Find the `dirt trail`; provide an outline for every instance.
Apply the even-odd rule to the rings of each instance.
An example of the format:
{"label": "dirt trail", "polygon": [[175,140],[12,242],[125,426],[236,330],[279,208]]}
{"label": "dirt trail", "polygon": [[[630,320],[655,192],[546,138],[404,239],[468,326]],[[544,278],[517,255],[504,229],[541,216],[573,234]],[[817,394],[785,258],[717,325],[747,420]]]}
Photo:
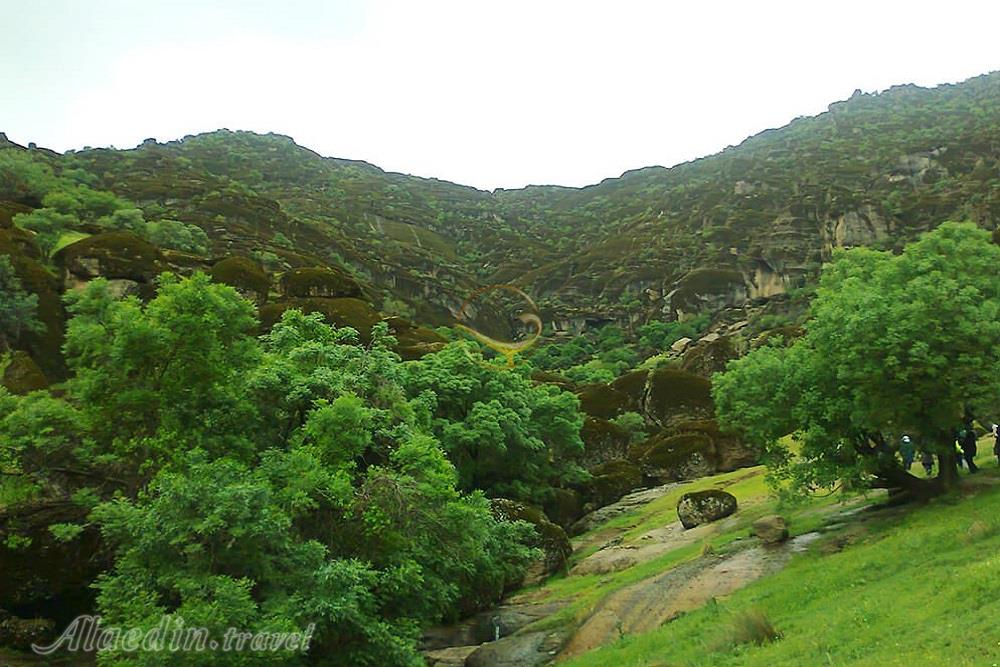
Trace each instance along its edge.
{"label": "dirt trail", "polygon": [[795,552],[803,550],[808,543],[818,537],[818,533],[809,533],[776,547],[755,546],[724,556],[707,556],[644,580],[610,595],[601,602],[590,617],[577,629],[559,655],[560,660],[584,653],[626,635],[652,630],[682,613],[699,608],[714,598],[725,596],[762,577],[780,570]]}

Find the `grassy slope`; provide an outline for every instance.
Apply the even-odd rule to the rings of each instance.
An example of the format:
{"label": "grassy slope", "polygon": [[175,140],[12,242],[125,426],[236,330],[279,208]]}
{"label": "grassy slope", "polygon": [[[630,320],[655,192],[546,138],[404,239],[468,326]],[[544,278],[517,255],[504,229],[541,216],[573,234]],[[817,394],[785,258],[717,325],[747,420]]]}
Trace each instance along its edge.
{"label": "grassy slope", "polygon": [[[534,630],[582,623],[602,599],[614,592],[699,557],[707,548],[720,553],[734,542],[748,535],[751,522],[758,518],[779,511],[790,520],[790,531],[793,536],[815,530],[823,521],[824,515],[817,511],[837,504],[840,499],[834,496],[815,500],[797,508],[779,508],[777,500],[769,496],[762,466],[708,477],[681,485],[636,512],[617,518],[592,531],[611,538],[621,535],[623,545],[642,545],[641,534],[677,521],[676,507],[681,494],[704,489],[721,488],[733,494],[738,500],[740,508],[734,525],[710,533],[703,539],[677,547],[652,560],[618,572],[577,576],[560,575],[548,580],[538,588],[528,589],[518,594],[513,601],[572,600],[566,608],[534,625]],[[597,550],[605,540],[597,539],[591,547],[578,550],[570,560],[570,567]],[[584,540],[592,533],[581,536]]]}
{"label": "grassy slope", "polygon": [[[979,460],[990,467],[959,495],[938,500],[925,507],[910,507],[866,524],[866,531],[856,533],[856,541],[835,554],[818,548],[794,559],[784,571],[756,582],[714,605],[710,604],[647,634],[623,638],[620,642],[562,664],[574,667],[595,666],[683,665],[687,666],[772,665],[995,665],[1000,663],[1000,485],[987,484],[1000,478],[986,440],[981,441]],[[771,644],[732,646],[733,621],[751,609],[764,612],[784,638]]]}

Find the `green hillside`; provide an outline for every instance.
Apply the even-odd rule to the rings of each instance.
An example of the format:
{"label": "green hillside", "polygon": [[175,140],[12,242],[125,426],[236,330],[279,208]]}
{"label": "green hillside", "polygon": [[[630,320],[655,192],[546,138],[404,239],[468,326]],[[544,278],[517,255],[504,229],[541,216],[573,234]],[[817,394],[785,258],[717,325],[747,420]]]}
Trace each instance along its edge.
{"label": "green hillside", "polygon": [[[517,667],[545,665],[996,664],[995,615],[997,472],[960,473],[962,455],[992,469],[990,429],[1000,410],[1000,72],[930,89],[901,86],[831,104],[827,112],[752,136],[738,146],[673,168],[645,167],[585,188],[540,186],[490,192],[318,154],[281,135],[224,130],[126,149],[88,148],[62,153],[0,139],[0,571],[0,662],[14,664],[184,664]],[[146,632],[177,620],[219,636],[236,627],[251,634],[312,632],[309,645],[168,655],[116,646],[83,657],[71,650],[39,661],[29,647],[54,640],[79,615],[98,613],[110,624]]]}

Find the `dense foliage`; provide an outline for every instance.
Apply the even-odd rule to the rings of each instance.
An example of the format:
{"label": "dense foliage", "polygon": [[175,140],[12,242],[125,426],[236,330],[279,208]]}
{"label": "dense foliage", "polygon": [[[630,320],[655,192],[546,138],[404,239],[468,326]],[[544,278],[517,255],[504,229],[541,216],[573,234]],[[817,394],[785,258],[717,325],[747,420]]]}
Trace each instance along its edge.
{"label": "dense foliage", "polygon": [[[938,456],[940,484],[948,485],[955,477],[955,431],[970,414],[988,422],[1000,409],[1000,356],[1000,247],[992,243],[988,233],[970,224],[946,223],[897,254],[857,248],[843,253],[824,271],[804,337],[791,344],[763,347],[730,364],[726,373],[715,377],[713,391],[721,423],[740,428],[750,441],[762,445],[774,474],[802,491],[842,484],[855,489],[878,484],[921,491],[922,481],[905,473],[894,455],[894,440],[905,433],[915,437],[919,447]],[[794,433],[800,449],[793,452],[784,436]]]}
{"label": "dense foliage", "polygon": [[23,333],[41,330],[41,324],[37,318],[37,296],[26,291],[16,274],[9,257],[5,255],[0,255],[0,353],[4,352],[20,338]]}
{"label": "dense foliage", "polygon": [[508,370],[483,360],[479,353],[470,351],[460,343],[454,343],[438,353],[407,365],[406,385],[416,400],[426,400],[432,407],[431,429],[457,468],[461,487],[466,490],[481,489],[491,495],[542,502],[548,489],[581,480],[584,474],[575,461],[583,449],[580,433],[584,417],[578,410],[579,402],[575,396],[552,385],[534,383],[530,377],[530,367],[524,365]]}
{"label": "dense foliage", "polygon": [[[421,625],[491,602],[517,578],[531,557],[529,525],[495,520],[481,491],[460,492],[456,470],[433,431],[449,431],[449,423],[429,412],[436,399],[433,380],[412,399],[407,386],[453,363],[449,355],[407,367],[392,350],[386,325],[378,326],[364,347],[352,329],[332,329],[318,316],[291,310],[260,340],[253,306],[228,287],[212,283],[201,273],[182,281],[165,273],[156,296],[146,305],[134,298],[113,299],[104,280],[95,280],[73,298],[65,348],[74,375],[59,394],[37,392],[19,397],[0,394],[0,428],[4,468],[29,480],[44,497],[68,497],[86,506],[115,553],[113,569],[98,580],[98,606],[107,623],[152,628],[168,615],[222,634],[227,627],[275,631],[299,630],[317,624],[310,655],[263,653],[257,657],[286,665],[307,659],[311,664],[418,665],[413,643]],[[539,426],[578,428],[574,403],[545,390],[534,409]],[[52,529],[63,540],[76,540],[83,526],[59,525]],[[140,656],[108,653],[100,657],[106,664],[133,664]],[[194,653],[184,659],[220,665],[228,656]],[[506,371],[483,370],[503,386]],[[440,405],[448,405],[456,389],[445,387]]]}

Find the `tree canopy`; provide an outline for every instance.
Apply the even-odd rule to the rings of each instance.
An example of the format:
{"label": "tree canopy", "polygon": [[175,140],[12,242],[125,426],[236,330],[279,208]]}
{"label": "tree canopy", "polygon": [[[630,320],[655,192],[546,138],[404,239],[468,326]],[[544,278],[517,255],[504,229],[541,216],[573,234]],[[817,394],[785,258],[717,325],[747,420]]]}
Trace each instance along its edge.
{"label": "tree canopy", "polygon": [[[165,273],[154,298],[145,304],[134,298],[114,299],[105,280],[97,279],[70,300],[65,352],[74,374],[57,395],[45,390],[18,397],[0,392],[0,461],[8,475],[19,475],[47,497],[77,503],[91,512],[85,523],[52,525],[53,534],[69,542],[96,525],[114,556],[113,567],[97,580],[98,608],[106,624],[151,629],[168,616],[222,635],[229,626],[252,631],[300,631],[315,622],[310,664],[420,665],[415,645],[420,627],[495,601],[537,553],[526,545],[535,538],[529,524],[497,520],[482,492],[460,490],[457,473],[431,428],[434,397],[429,390],[412,399],[406,385],[421,371],[400,361],[385,323],[376,326],[366,346],[353,329],[333,329],[318,316],[289,310],[267,335],[257,338],[254,307],[232,288],[211,282],[202,273],[183,280]],[[185,653],[191,664],[244,664],[248,654]],[[263,663],[296,664],[307,658],[299,651],[256,655]],[[102,652],[101,664],[144,664],[142,654]],[[545,395],[536,399],[535,414],[541,424],[559,419],[545,409]]]}
{"label": "tree canopy", "polygon": [[0,353],[4,351],[18,340],[24,332],[39,332],[43,327],[37,318],[38,296],[25,291],[8,255],[0,255]]}
{"label": "tree canopy", "polygon": [[[774,475],[800,490],[832,487],[840,482],[849,488],[884,486],[918,491],[950,485],[955,475],[954,431],[968,414],[984,417],[996,413],[1000,387],[1000,248],[991,242],[989,233],[969,224],[945,223],[896,254],[860,248],[842,252],[824,269],[804,337],[787,346],[780,344],[761,348],[734,362],[714,380],[713,392],[721,422],[740,431],[763,449]],[[903,434],[913,435],[922,449],[937,455],[940,463],[938,482],[925,484],[904,472],[895,458],[892,439]],[[784,437],[792,433],[800,448],[794,452]]]}

